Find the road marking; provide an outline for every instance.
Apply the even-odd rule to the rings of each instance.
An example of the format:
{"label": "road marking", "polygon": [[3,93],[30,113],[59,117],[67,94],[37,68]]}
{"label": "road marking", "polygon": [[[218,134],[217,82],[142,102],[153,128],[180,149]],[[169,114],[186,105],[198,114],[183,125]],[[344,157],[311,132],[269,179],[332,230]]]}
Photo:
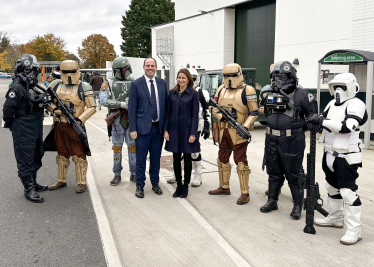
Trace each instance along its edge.
{"label": "road marking", "polygon": [[104,253],[108,267],[122,267],[121,261],[115,244],[112,232],[110,226],[109,221],[106,214],[97,188],[95,180],[93,177],[92,170],[89,162],[87,158],[88,165],[87,172],[87,179],[89,186],[89,190],[91,199],[95,212],[100,234],[103,247]]}
{"label": "road marking", "polygon": [[[234,262],[237,266],[244,267],[250,267],[249,263],[244,259],[241,256],[218,232],[214,229],[196,209],[185,199],[177,198],[180,203],[191,215],[199,224],[209,235],[225,252]],[[168,190],[172,195],[175,190],[171,185],[167,183],[166,178],[160,175],[160,179],[163,184]]]}
{"label": "road marking", "polygon": [[[205,219],[186,199],[176,198],[181,204],[191,215],[218,245],[222,248],[229,258],[231,258],[236,265],[240,267],[251,267],[247,261],[243,258],[241,256],[207,221]],[[160,180],[172,195],[175,190],[171,185],[167,183],[166,179],[167,178],[160,174]],[[107,132],[103,130],[94,124],[87,121],[91,125],[98,129],[103,133],[107,134]],[[109,232],[104,234],[111,235],[111,239],[113,240],[112,234],[109,227]],[[146,161],[146,170],[150,169],[149,168],[149,161]],[[95,184],[96,193],[94,193],[98,195],[97,190]],[[105,211],[103,209],[104,215],[106,219]],[[91,172],[92,179],[94,183],[94,180]],[[102,203],[100,204],[103,210]],[[90,193],[91,191],[91,184],[90,186]],[[100,202],[100,196],[98,200]],[[116,251],[117,255],[118,255],[117,249]],[[208,162],[213,165],[215,164]],[[106,251],[106,249],[103,250]]]}

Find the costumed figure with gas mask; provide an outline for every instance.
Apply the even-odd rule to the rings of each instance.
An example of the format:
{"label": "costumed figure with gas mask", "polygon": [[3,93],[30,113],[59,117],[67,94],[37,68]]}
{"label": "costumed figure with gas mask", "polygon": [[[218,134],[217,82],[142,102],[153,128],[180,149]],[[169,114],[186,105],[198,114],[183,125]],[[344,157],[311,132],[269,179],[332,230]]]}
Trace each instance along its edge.
{"label": "costumed figure with gas mask", "polygon": [[335,78],[329,82],[329,90],[334,99],[330,101],[321,116],[317,114],[307,117],[307,121],[323,128],[322,134],[318,141],[324,143],[324,154],[322,162],[322,168],[325,173],[326,187],[328,194],[328,207],[329,215],[323,219],[315,219],[314,224],[323,227],[328,227],[343,228],[343,215],[345,210],[346,229],[347,228],[345,235],[340,240],[341,244],[351,245],[356,243],[362,239],[361,230],[361,201],[356,191],[358,188],[356,181],[359,175],[357,171],[358,167],[362,167],[359,133],[361,128],[367,120],[368,115],[365,104],[355,96],[359,89],[359,85],[355,76],[350,73],[343,73],[335,76]]}
{"label": "costumed figure with gas mask", "polygon": [[[57,151],[56,163],[58,167],[57,170],[57,183],[49,187],[49,190],[55,190],[67,186],[67,174],[70,163],[70,156],[75,164],[76,180],[77,184],[76,193],[81,193],[85,192],[87,183],[86,176],[88,163],[85,157],[91,155],[85,130],[84,124],[96,111],[92,88],[88,83],[80,81],[80,74],[78,64],[72,60],[67,60],[62,62],[60,66],[61,74],[61,79],[54,80],[48,87],[48,92],[52,95],[57,95],[53,99],[53,103],[46,109],[54,114],[54,123],[49,133],[44,142],[44,151]],[[84,143],[82,140],[82,133],[86,137]],[[84,130],[80,133],[77,128]],[[60,101],[56,100],[58,96]]]}
{"label": "costumed figure with gas mask", "polygon": [[25,54],[16,62],[15,71],[15,76],[18,78],[17,82],[13,83],[6,94],[6,98],[3,109],[4,128],[9,128],[12,132],[14,150],[18,171],[18,175],[24,187],[24,194],[27,199],[33,202],[40,203],[44,201],[43,197],[39,196],[37,192],[48,190],[48,187],[40,185],[36,182],[37,176],[37,172],[42,165],[41,160],[44,154],[42,146],[43,142],[43,126],[44,112],[43,104],[46,94],[37,87],[38,82],[37,77],[41,71],[35,55]]}
{"label": "costumed figure with gas mask", "polygon": [[[194,81],[194,86],[196,91],[198,91],[199,97],[199,122],[197,135],[199,140],[200,135],[206,140],[210,135],[210,124],[208,119],[210,116],[208,101],[209,103],[209,93],[205,90],[201,89],[198,85],[199,85],[199,78],[197,70],[194,68],[190,68],[189,71]],[[201,159],[202,161],[201,152],[191,153],[192,163],[192,172],[194,175],[194,179],[191,184],[192,187],[197,187],[201,185],[202,181],[202,166]],[[171,167],[172,177],[166,181],[171,184],[176,182],[175,173],[174,175],[173,164]]]}
{"label": "costumed figure with gas mask", "polygon": [[302,165],[305,147],[305,137],[304,133],[308,128],[305,121],[305,117],[317,113],[317,101],[312,94],[298,86],[297,71],[288,61],[282,61],[275,64],[270,73],[271,83],[271,88],[261,91],[261,100],[260,105],[264,105],[264,111],[267,118],[267,127],[265,143],[265,150],[263,164],[266,168],[268,176],[268,202],[259,210],[264,213],[267,213],[278,209],[277,202],[285,179],[287,179],[291,192],[294,205],[290,215],[293,219],[298,220],[301,216],[304,195],[300,190],[298,181],[300,174],[303,170]]}
{"label": "costumed figure with gas mask", "polygon": [[128,111],[129,91],[132,80],[130,76],[132,69],[126,57],[118,57],[113,62],[112,66],[114,78],[108,78],[109,88],[111,94],[108,99],[102,99],[102,104],[108,108],[108,115],[106,120],[108,128],[108,133],[112,138],[113,160],[114,158],[113,167],[114,177],[109,184],[114,186],[121,182],[122,162],[122,151],[124,142],[126,143],[128,151],[128,158],[130,174],[130,181],[135,182],[136,168],[136,157],[135,140],[131,138],[130,133],[128,130],[129,124]]}
{"label": "costumed figure with gas mask", "polygon": [[[248,166],[247,155],[247,148],[250,138],[250,134],[247,130],[253,130],[253,125],[258,115],[257,95],[255,89],[243,82],[243,76],[241,68],[238,64],[234,63],[225,66],[222,71],[224,76],[224,84],[218,88],[213,100],[210,100],[210,105],[214,106],[212,109],[212,115],[218,119],[218,137],[219,149],[217,162],[219,175],[219,187],[215,190],[208,191],[212,195],[231,195],[229,184],[231,172],[230,155],[234,153],[234,160],[237,166],[237,172],[239,177],[240,185],[241,195],[237,201],[238,206],[248,203],[249,199],[249,178],[250,170]],[[217,107],[216,102],[222,108],[221,112]],[[229,121],[224,118],[225,116]]]}

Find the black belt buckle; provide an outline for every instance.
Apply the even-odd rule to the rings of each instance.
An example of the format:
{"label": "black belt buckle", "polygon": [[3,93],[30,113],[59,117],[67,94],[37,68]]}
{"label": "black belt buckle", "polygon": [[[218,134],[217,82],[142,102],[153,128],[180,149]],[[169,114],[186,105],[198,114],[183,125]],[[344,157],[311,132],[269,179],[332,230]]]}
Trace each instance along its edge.
{"label": "black belt buckle", "polygon": [[152,125],[156,125],[159,124],[159,121],[155,122],[152,122]]}

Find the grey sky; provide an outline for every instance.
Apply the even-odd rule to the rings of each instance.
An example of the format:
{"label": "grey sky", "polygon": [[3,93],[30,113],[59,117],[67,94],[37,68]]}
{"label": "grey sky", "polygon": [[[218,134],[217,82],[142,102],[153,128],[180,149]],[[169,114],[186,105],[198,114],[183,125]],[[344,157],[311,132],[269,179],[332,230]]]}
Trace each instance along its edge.
{"label": "grey sky", "polygon": [[77,47],[81,46],[82,40],[91,34],[101,34],[107,37],[110,43],[114,45],[116,53],[120,54],[120,45],[122,41],[120,33],[121,23],[122,17],[129,8],[130,0],[104,0],[100,1],[96,0],[62,0],[58,1],[44,0],[0,0],[0,31],[4,31],[12,34],[12,38],[17,40],[20,44],[25,43],[29,40],[38,35],[43,35],[50,32],[62,38],[66,41],[68,51],[73,53],[78,57]]}

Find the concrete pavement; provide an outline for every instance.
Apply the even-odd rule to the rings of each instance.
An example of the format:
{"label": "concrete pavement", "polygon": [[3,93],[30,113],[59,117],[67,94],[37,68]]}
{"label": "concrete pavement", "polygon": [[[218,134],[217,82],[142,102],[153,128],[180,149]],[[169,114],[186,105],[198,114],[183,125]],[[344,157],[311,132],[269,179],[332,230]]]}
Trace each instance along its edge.
{"label": "concrete pavement", "polygon": [[[360,174],[358,181],[360,197],[363,203],[362,221],[363,225],[363,240],[354,246],[344,246],[339,243],[340,238],[344,235],[345,229],[325,228],[316,228],[317,235],[310,235],[303,233],[305,222],[305,211],[299,221],[294,221],[289,215],[292,208],[292,200],[287,184],[283,187],[279,202],[279,210],[265,215],[258,210],[267,202],[264,192],[267,188],[267,175],[261,169],[264,146],[265,127],[256,123],[255,130],[252,134],[252,141],[248,149],[248,161],[252,172],[250,176],[250,202],[243,206],[236,205],[236,201],[240,194],[239,183],[234,162],[230,184],[232,194],[228,196],[209,196],[208,191],[218,187],[218,176],[216,162],[218,148],[213,145],[211,140],[201,140],[203,160],[203,184],[197,188],[191,188],[187,199],[173,199],[172,195],[176,186],[167,184],[166,179],[172,174],[166,169],[161,169],[160,173],[161,187],[165,193],[161,196],[155,195],[151,189],[149,178],[147,175],[144,200],[134,197],[136,186],[129,179],[126,148],[123,163],[122,182],[117,186],[110,186],[109,181],[113,178],[111,145],[106,135],[105,115],[108,111],[104,108],[94,115],[86,126],[93,156],[89,158],[98,189],[123,266],[292,266],[334,266],[338,265],[353,266],[372,266],[374,262],[373,256],[374,240],[374,218],[370,211],[373,209],[373,171],[370,166],[374,158],[374,150],[363,150],[363,168],[359,170]],[[327,194],[324,185],[324,177],[321,165],[323,145],[318,144],[316,179],[319,183],[322,197],[326,202]],[[171,154],[163,150],[161,161],[168,158]]]}
{"label": "concrete pavement", "polygon": [[[129,181],[129,176],[126,147],[124,151],[122,182],[117,186],[110,186],[109,182],[113,177],[112,168],[113,158],[111,144],[108,140],[105,121],[107,110],[103,107],[86,124],[92,155],[89,159],[92,174],[89,178],[90,202],[88,193],[82,195],[89,202],[80,202],[79,207],[89,208],[91,216],[82,217],[92,222],[96,218],[101,237],[101,242],[97,230],[83,235],[85,241],[80,247],[88,253],[92,251],[93,258],[85,258],[87,265],[78,264],[74,266],[104,266],[103,253],[91,248],[103,247],[107,258],[113,259],[111,266],[290,266],[372,266],[374,262],[374,218],[372,214],[374,197],[372,176],[374,172],[371,168],[374,157],[374,150],[363,150],[363,168],[359,170],[358,190],[362,203],[363,240],[353,246],[345,246],[338,243],[346,229],[324,228],[316,227],[317,235],[310,235],[303,233],[305,222],[305,211],[299,221],[293,221],[289,215],[292,208],[291,196],[287,184],[283,187],[279,202],[279,210],[264,214],[259,211],[260,207],[266,203],[267,175],[261,169],[264,146],[265,127],[256,123],[252,136],[252,141],[248,148],[248,159],[251,170],[250,179],[250,202],[243,206],[236,205],[236,201],[240,194],[238,178],[234,161],[230,185],[232,194],[228,196],[209,196],[208,191],[218,187],[218,176],[216,162],[218,148],[213,145],[211,140],[201,140],[203,160],[203,184],[199,187],[191,189],[187,199],[177,199],[171,198],[176,186],[167,184],[166,180],[171,174],[166,163],[171,154],[163,150],[161,161],[165,167],[160,172],[160,185],[164,193],[160,196],[154,194],[147,175],[144,200],[135,197],[135,184]],[[61,202],[65,203],[75,196],[70,188],[59,192],[45,192],[48,201],[41,206],[30,203],[31,207],[47,207],[46,210],[54,210]],[[324,177],[321,165],[323,145],[317,144],[317,160],[316,179],[319,183],[322,197],[326,202],[327,194],[324,185]],[[20,186],[17,181],[9,185],[16,193],[3,196],[4,204],[15,198],[21,201],[19,205],[27,203],[19,193]],[[73,233],[78,230],[71,227],[53,236],[55,242],[62,241],[64,250],[69,242],[64,239],[66,231]],[[70,210],[73,205],[64,207],[64,225],[73,218],[77,218]],[[45,164],[41,171],[46,178],[56,168],[56,164]],[[10,158],[13,152],[10,144],[3,146]],[[57,263],[59,259],[63,259],[65,255],[51,252]],[[24,228],[16,223],[11,231],[16,232]],[[39,244],[47,252],[55,247]],[[17,238],[12,246],[15,252],[16,245],[23,243]],[[47,225],[40,225],[40,231],[48,231]],[[74,173],[70,172],[68,180],[74,182]],[[44,210],[35,210],[34,214],[42,216]],[[0,251],[5,251],[6,244],[2,242]],[[1,166],[5,163],[4,156],[1,160]],[[49,183],[54,182],[54,177],[49,180]],[[11,225],[11,219],[6,222]]]}

